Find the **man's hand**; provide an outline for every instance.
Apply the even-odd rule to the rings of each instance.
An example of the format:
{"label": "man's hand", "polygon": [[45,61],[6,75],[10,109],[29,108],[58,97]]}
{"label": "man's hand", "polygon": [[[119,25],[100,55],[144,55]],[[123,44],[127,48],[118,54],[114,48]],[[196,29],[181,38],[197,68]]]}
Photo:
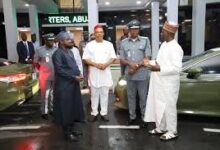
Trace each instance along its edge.
{"label": "man's hand", "polygon": [[32,59],[28,59],[25,61],[29,64],[32,64],[33,62],[33,60]]}
{"label": "man's hand", "polygon": [[94,67],[98,68],[96,69],[105,70],[108,66],[108,64],[104,63],[96,63]]}
{"label": "man's hand", "polygon": [[148,67],[149,65],[149,59],[144,59],[143,62],[143,66]]}
{"label": "man's hand", "polygon": [[134,70],[136,70],[140,67],[139,64],[131,62],[129,63],[129,67],[133,69]]}
{"label": "man's hand", "polygon": [[81,75],[77,76],[75,76],[75,80],[79,82],[83,81],[84,77]]}
{"label": "man's hand", "polygon": [[153,65],[149,63],[149,65],[148,66],[151,71],[160,71],[160,67],[158,63],[155,61],[155,65]]}
{"label": "man's hand", "polygon": [[135,74],[137,70],[138,69],[132,69],[130,66],[128,69],[128,74],[131,75]]}

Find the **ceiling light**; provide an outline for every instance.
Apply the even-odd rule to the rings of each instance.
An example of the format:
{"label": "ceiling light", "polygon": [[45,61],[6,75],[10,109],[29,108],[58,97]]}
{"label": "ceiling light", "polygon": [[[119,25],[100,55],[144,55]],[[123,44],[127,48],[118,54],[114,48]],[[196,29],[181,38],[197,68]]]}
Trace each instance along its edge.
{"label": "ceiling light", "polygon": [[107,1],[106,0],[105,5],[110,5],[110,3],[111,2]]}
{"label": "ceiling light", "polygon": [[26,2],[25,7],[29,7],[29,3],[28,5]]}
{"label": "ceiling light", "polygon": [[139,5],[143,2],[139,0],[135,2],[137,3],[135,4]]}

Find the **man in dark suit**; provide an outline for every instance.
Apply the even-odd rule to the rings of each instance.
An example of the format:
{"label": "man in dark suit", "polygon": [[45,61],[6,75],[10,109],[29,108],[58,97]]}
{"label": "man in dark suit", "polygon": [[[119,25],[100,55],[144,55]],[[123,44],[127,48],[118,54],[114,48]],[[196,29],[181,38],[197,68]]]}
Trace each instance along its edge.
{"label": "man in dark suit", "polygon": [[18,60],[19,63],[27,64],[31,64],[33,60],[35,52],[34,50],[34,46],[32,42],[27,41],[27,36],[23,31],[22,33],[21,31],[20,36],[22,40],[21,41],[17,43],[17,51],[19,59]]}

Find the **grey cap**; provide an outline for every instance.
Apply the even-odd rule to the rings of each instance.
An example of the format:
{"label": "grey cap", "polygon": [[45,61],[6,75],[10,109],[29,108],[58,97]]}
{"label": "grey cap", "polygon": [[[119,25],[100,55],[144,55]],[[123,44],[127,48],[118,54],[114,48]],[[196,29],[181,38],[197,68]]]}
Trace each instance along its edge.
{"label": "grey cap", "polygon": [[71,31],[66,31],[68,32],[71,39],[74,39],[74,33],[70,32]]}
{"label": "grey cap", "polygon": [[140,22],[138,20],[134,19],[134,20],[131,21],[126,25],[130,28],[140,28]]}
{"label": "grey cap", "polygon": [[54,34],[52,33],[47,33],[49,34],[44,34],[42,37],[46,40],[54,40],[55,38]]}
{"label": "grey cap", "polygon": [[63,31],[59,32],[56,38],[59,40],[71,39],[71,35],[67,32],[66,31]]}

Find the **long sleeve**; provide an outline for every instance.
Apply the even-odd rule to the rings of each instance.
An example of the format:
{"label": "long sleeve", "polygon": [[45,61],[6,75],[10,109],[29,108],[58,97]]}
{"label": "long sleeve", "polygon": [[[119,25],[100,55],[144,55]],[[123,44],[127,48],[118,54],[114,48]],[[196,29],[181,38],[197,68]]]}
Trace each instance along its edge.
{"label": "long sleeve", "polygon": [[74,47],[72,50],[73,53],[78,67],[81,73],[82,75],[83,73],[83,71],[82,60],[78,49]]}
{"label": "long sleeve", "polygon": [[167,49],[169,51],[164,51],[165,57],[163,57],[162,61],[159,62],[160,67],[161,75],[177,75],[181,72],[182,66],[182,64],[183,52],[181,47],[174,45],[174,47],[169,47],[171,48]]}
{"label": "long sleeve", "polygon": [[55,75],[57,75],[65,78],[68,79],[72,80],[76,78],[74,77],[77,76],[81,73],[80,72],[77,66],[76,65],[76,64],[72,66],[69,66],[68,62],[64,63],[65,61],[69,61],[68,60],[64,60],[62,59],[66,56],[62,56],[60,52],[58,52],[62,50],[58,50],[53,54],[52,59],[54,66],[55,71]]}

